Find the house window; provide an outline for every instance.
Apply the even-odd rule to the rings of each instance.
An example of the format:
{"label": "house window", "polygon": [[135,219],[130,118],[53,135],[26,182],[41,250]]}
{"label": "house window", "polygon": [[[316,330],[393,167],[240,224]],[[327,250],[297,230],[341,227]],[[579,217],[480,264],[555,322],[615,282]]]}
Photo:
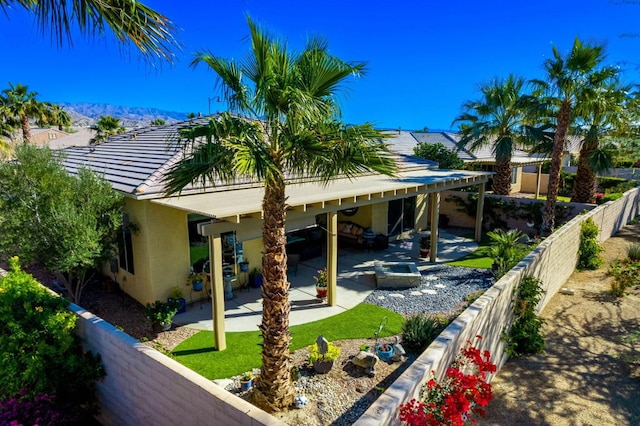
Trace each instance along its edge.
{"label": "house window", "polygon": [[512,169],[511,180],[511,184],[515,184],[517,183],[518,175],[518,167],[513,167]]}
{"label": "house window", "polygon": [[403,233],[401,232],[412,230],[415,226],[416,197],[412,196],[404,199],[393,200],[388,203],[388,235],[397,235]]}
{"label": "house window", "polygon": [[55,133],[49,133],[48,135],[50,140],[55,139],[57,138],[55,137],[57,137]]}
{"label": "house window", "polygon": [[133,249],[132,244],[132,236],[131,229],[129,226],[129,219],[127,214],[123,214],[123,223],[118,238],[118,247],[120,268],[121,268],[134,275]]}

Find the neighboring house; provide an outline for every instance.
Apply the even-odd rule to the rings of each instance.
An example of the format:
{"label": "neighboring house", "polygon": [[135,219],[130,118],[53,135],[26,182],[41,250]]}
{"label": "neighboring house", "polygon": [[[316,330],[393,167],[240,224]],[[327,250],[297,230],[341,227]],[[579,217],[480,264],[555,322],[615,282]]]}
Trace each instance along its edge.
{"label": "neighboring house", "polygon": [[49,143],[49,147],[53,149],[57,149],[74,146],[85,146],[89,145],[89,140],[95,136],[95,132],[88,128],[79,127],[81,128],[74,128],[75,131],[71,133],[67,133],[66,136],[57,138]]}
{"label": "neighboring house", "polygon": [[[413,152],[413,147],[419,143],[428,143],[433,144],[440,143],[449,149],[457,153],[459,157],[467,164],[475,169],[493,172],[496,160],[491,146],[484,147],[472,152],[466,149],[458,150],[457,145],[461,137],[457,134],[452,132],[401,132],[406,143],[404,145],[404,150]],[[537,165],[549,159],[545,156],[536,154],[530,154],[521,150],[515,150],[511,159],[512,167],[512,179],[511,192],[514,193],[520,192],[522,181],[522,167],[529,165]],[[415,141],[411,145],[411,138]]]}
{"label": "neighboring house", "polygon": [[[248,262],[251,269],[261,267],[262,241],[261,237],[263,188],[260,183],[241,178],[231,183],[216,182],[205,189],[195,186],[186,188],[180,196],[165,197],[163,179],[168,169],[183,157],[183,151],[176,141],[176,132],[190,122],[181,122],[170,125],[140,129],[114,136],[104,143],[94,146],[66,148],[65,168],[75,174],[80,166],[87,166],[104,177],[114,188],[125,195],[126,218],[119,247],[119,257],[105,272],[113,273],[123,290],[142,303],[166,299],[172,287],[184,285],[191,268],[200,269],[207,258],[213,265],[223,264],[225,275],[237,275],[240,262]],[[399,151],[397,158],[400,173],[394,178],[371,174],[355,179],[336,179],[325,185],[316,181],[289,181],[286,188],[288,199],[287,228],[291,249],[297,244],[303,247],[318,243],[327,245],[328,256],[335,261],[338,249],[337,245],[338,223],[344,221],[353,222],[381,237],[401,233],[410,229],[426,229],[428,216],[437,222],[440,191],[479,184],[482,192],[491,174],[482,172],[433,170],[433,162],[415,159]],[[213,277],[214,285],[222,287],[222,275],[214,271]],[[479,235],[481,220],[479,216],[476,229]],[[301,254],[311,256],[320,254],[309,251]],[[431,239],[438,240],[436,230]],[[192,120],[203,123],[206,118]]]}
{"label": "neighboring house", "polygon": [[[52,142],[57,140],[57,139],[66,137],[69,134],[56,128],[33,128],[33,126],[30,130],[31,134],[31,143],[38,145],[48,145]],[[21,131],[20,134],[21,137]]]}

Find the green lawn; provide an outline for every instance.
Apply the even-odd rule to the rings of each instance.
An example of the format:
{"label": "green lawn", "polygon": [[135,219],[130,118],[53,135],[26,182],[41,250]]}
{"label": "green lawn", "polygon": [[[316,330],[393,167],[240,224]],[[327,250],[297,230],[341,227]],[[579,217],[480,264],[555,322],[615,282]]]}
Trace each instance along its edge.
{"label": "green lawn", "polygon": [[[260,346],[261,339],[258,331],[252,332],[226,332],[227,349],[219,352],[213,350],[213,333],[209,331],[202,331],[183,342],[175,348],[172,354],[177,361],[200,374],[208,379],[217,379],[229,377],[243,373],[261,365]],[[403,317],[395,312],[373,305],[362,303],[343,313],[310,323],[290,327],[292,337],[291,350],[303,348],[313,343],[321,333],[328,341],[362,338],[374,338],[374,334],[385,317],[386,324],[380,334],[381,337],[391,336],[401,332],[403,321]]]}
{"label": "green lawn", "polygon": [[[570,202],[571,198],[572,197],[562,196],[557,196],[557,201],[560,202]],[[539,194],[538,200],[544,201],[548,200],[547,199],[546,195]]]}
{"label": "green lawn", "polygon": [[448,265],[464,267],[490,269],[494,261],[493,257],[489,257],[489,251],[490,239],[485,235],[475,251],[455,261],[445,263]]}

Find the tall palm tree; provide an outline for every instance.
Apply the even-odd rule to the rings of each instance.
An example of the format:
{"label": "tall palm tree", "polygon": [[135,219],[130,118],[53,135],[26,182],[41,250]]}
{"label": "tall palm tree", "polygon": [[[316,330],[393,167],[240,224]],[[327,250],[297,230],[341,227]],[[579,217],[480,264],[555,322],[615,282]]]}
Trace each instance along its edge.
{"label": "tall palm tree", "polygon": [[31,137],[29,119],[34,118],[41,119],[45,113],[46,109],[46,105],[36,99],[38,92],[30,92],[27,86],[20,84],[15,85],[9,82],[9,89],[3,89],[1,102],[4,106],[5,112],[10,119],[18,120],[22,129],[23,137],[24,141],[28,143],[31,142]]}
{"label": "tall palm tree", "polygon": [[174,24],[165,16],[136,0],[121,0],[115,1],[93,0],[77,0],[67,1],[45,0],[0,0],[0,9],[4,11],[9,8],[19,6],[33,13],[43,33],[50,30],[58,45],[62,45],[66,40],[70,44],[72,40],[72,24],[76,24],[82,34],[103,34],[108,27],[120,42],[130,42],[146,57],[154,57],[172,62],[174,57],[172,49],[178,45],[172,34],[175,30]]}
{"label": "tall palm tree", "polygon": [[269,36],[248,18],[252,48],[250,54],[241,62],[220,58],[208,52],[197,53],[191,65],[206,64],[217,76],[218,84],[233,112],[241,113],[245,118],[227,113],[213,119],[206,125],[189,128],[183,135],[193,154],[169,170],[166,183],[168,193],[178,192],[189,183],[209,179],[230,181],[239,175],[259,180],[264,184],[263,213],[263,314],[260,328],[263,340],[261,376],[252,396],[256,404],[268,410],[278,410],[288,406],[294,398],[291,376],[289,313],[285,224],[287,207],[285,191],[287,178],[313,177],[326,181],[338,175],[357,177],[361,172],[373,171],[390,175],[394,173],[395,165],[386,148],[378,139],[384,136],[369,124],[348,126],[340,122],[336,98],[347,78],[364,73],[364,63],[345,62],[329,54],[326,42],[317,38],[310,41],[301,53],[290,52],[282,42]]}
{"label": "tall palm tree", "polygon": [[96,131],[96,135],[89,141],[91,145],[94,145],[105,141],[111,136],[118,134],[124,133],[126,130],[121,124],[119,119],[112,116],[107,115],[105,116],[100,116],[97,122],[93,125],[91,127],[92,130]]}
{"label": "tall palm tree", "polygon": [[[546,80],[533,80],[532,82],[536,87],[535,94],[539,96],[541,103],[555,108],[555,131],[552,156],[546,202],[543,211],[543,217],[542,230],[551,231],[555,225],[555,210],[559,186],[561,164],[567,133],[574,119],[574,110],[581,94],[589,85],[595,83],[591,76],[596,76],[598,66],[604,59],[604,46],[583,44],[577,37],[570,52],[564,57],[554,45],[553,49],[553,57],[544,61],[544,68],[546,72]],[[605,74],[599,77],[604,78]]]}
{"label": "tall palm tree", "polygon": [[492,188],[495,194],[508,195],[511,189],[511,160],[513,152],[516,148],[530,144],[537,134],[531,126],[526,125],[529,99],[523,91],[526,83],[524,78],[511,75],[505,79],[496,79],[481,87],[482,98],[475,101],[468,101],[463,104],[463,113],[455,119],[453,123],[459,123],[462,137],[458,143],[458,149],[468,148],[472,151],[485,146],[491,146],[496,159],[495,172]]}
{"label": "tall palm tree", "polygon": [[631,124],[632,118],[627,112],[631,103],[630,93],[631,86],[621,86],[617,78],[618,69],[610,69],[615,75],[607,80],[600,80],[595,84],[585,88],[576,109],[578,133],[584,134],[579,156],[577,172],[571,201],[585,203],[594,203],[597,184],[596,173],[605,171],[614,166],[609,150],[601,145],[601,139],[610,135],[623,133]]}

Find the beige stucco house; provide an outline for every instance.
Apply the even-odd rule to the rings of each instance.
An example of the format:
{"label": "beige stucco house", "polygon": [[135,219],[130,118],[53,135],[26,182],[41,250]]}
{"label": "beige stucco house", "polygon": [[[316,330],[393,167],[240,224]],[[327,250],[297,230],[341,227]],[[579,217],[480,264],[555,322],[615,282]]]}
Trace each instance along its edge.
{"label": "beige stucco house", "polygon": [[[189,186],[178,196],[165,197],[163,181],[166,171],[185,155],[176,140],[177,130],[190,122],[181,122],[170,125],[139,129],[115,136],[97,146],[79,146],[66,148],[65,168],[73,174],[83,165],[99,173],[126,197],[126,214],[117,262],[113,261],[106,271],[115,276],[122,290],[142,303],[166,299],[173,286],[184,286],[191,268],[201,269],[206,259],[213,286],[214,320],[223,321],[222,287],[229,276],[237,277],[240,263],[248,262],[250,269],[261,267],[262,242],[261,237],[263,188],[259,182],[240,179],[233,182],[218,182],[205,188]],[[336,179],[325,185],[317,181],[289,182],[286,191],[288,199],[287,229],[291,247],[306,248],[315,244],[326,245],[329,280],[328,304],[335,304],[337,295],[336,280],[339,222],[349,221],[370,229],[377,235],[393,238],[409,229],[425,229],[429,223],[437,230],[440,191],[478,184],[482,195],[491,173],[436,169],[434,163],[396,152],[399,173],[393,178],[372,174],[355,179]],[[432,231],[432,257],[436,256],[437,232]],[[476,231],[478,240],[482,215],[478,215]],[[302,255],[314,256],[320,253],[300,251]],[[192,121],[203,122],[208,118],[199,118]]]}

